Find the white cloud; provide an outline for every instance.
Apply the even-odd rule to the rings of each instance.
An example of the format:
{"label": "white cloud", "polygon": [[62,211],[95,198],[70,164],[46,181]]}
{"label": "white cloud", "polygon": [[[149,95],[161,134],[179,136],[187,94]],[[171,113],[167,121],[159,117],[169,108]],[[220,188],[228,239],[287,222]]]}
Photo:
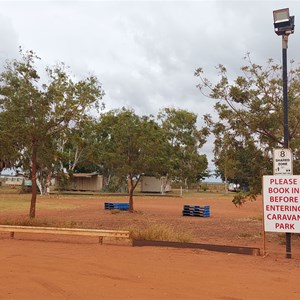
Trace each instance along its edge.
{"label": "white cloud", "polygon": [[[246,52],[250,51],[253,61],[262,64],[272,57],[276,61],[281,62],[281,40],[275,34],[273,29],[272,10],[289,6],[291,14],[300,15],[300,2],[294,1],[147,1],[0,1],[0,61],[16,56],[19,44],[26,50],[33,49],[42,59],[45,64],[52,65],[61,61],[65,62],[77,76],[84,76],[91,72],[98,76],[106,93],[105,100],[107,109],[124,107],[132,107],[138,114],[155,114],[163,107],[171,106],[190,110],[198,114],[200,125],[202,115],[208,113],[213,114],[214,101],[204,97],[196,88],[197,80],[192,74],[197,67],[203,67],[206,75],[214,80],[217,76],[215,66],[221,63],[226,66],[231,77],[234,78],[244,63],[243,58]],[[295,34],[290,39],[289,57],[299,61],[298,47],[300,42],[296,24]],[[211,143],[203,147],[211,160]]]}

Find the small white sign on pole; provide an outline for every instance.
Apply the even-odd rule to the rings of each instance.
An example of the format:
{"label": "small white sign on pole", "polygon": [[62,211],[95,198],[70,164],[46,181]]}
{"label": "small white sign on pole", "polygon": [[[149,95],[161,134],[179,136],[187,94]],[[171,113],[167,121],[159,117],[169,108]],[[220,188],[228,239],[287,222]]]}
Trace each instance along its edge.
{"label": "small white sign on pole", "polygon": [[284,149],[273,149],[273,174],[276,175],[292,175],[293,173],[293,159],[291,150],[286,148]]}
{"label": "small white sign on pole", "polygon": [[267,232],[279,232],[300,233],[300,175],[291,175],[289,176],[285,175],[281,176],[277,175],[273,176],[263,176],[263,195],[264,217],[264,230]]}

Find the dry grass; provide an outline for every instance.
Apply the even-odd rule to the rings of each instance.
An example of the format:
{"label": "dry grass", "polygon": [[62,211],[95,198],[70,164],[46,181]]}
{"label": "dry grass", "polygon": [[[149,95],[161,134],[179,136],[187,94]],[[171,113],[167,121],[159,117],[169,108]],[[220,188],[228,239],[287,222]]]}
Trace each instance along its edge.
{"label": "dry grass", "polygon": [[74,221],[66,221],[62,220],[62,221],[53,220],[45,218],[34,218],[34,219],[27,217],[20,217],[16,218],[9,218],[2,220],[1,221],[1,225],[5,225],[24,226],[29,226],[44,227],[48,227],[69,228],[83,228],[83,225],[80,221],[79,223]]}
{"label": "dry grass", "polygon": [[130,231],[130,234],[133,239],[138,240],[142,240],[163,241],[168,241],[187,242],[191,242],[193,238],[192,233],[185,231],[181,231],[176,230],[170,226],[165,224],[152,224],[145,228],[143,228],[133,225],[126,228],[124,229]]}

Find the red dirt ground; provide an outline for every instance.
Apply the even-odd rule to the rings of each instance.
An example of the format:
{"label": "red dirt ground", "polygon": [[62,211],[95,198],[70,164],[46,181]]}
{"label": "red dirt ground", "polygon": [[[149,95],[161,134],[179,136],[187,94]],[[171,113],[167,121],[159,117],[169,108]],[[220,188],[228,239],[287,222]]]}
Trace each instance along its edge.
{"label": "red dirt ground", "polygon": [[[17,234],[12,241],[7,233],[1,233],[0,238],[0,258],[1,262],[0,281],[0,299],[225,299],[229,300],[240,299],[300,299],[299,273],[300,269],[300,238],[293,235],[292,246],[292,259],[285,259],[284,236],[269,232],[266,236],[266,256],[253,256],[205,251],[204,250],[151,247],[133,247],[126,245],[98,244],[98,240],[94,238],[46,235]],[[231,202],[229,198],[222,195],[205,193],[196,198],[154,197],[135,197],[135,213],[121,212],[117,213],[103,209],[104,202],[127,202],[125,197],[106,198],[93,196],[79,197],[55,196],[39,198],[37,208],[37,219],[50,219],[76,223],[85,227],[104,229],[123,229],[132,224],[144,227],[154,224],[165,223],[176,229],[190,232],[194,237],[193,242],[240,246],[259,247],[263,252],[262,227],[262,206],[261,199],[249,203],[238,209]],[[211,218],[182,217],[181,213],[183,204],[210,205]],[[41,202],[61,202],[76,205],[74,209],[56,211],[38,208]],[[27,215],[19,212],[2,213],[0,215],[0,221]]]}

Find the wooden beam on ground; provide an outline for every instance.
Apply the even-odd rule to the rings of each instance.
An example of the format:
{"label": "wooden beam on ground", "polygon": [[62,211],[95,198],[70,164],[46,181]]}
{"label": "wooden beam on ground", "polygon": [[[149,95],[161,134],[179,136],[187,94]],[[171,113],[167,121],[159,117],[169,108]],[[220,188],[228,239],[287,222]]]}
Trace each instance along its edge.
{"label": "wooden beam on ground", "polygon": [[258,248],[247,247],[237,246],[217,245],[209,244],[187,243],[176,242],[156,241],[134,240],[133,242],[133,246],[150,246],[165,247],[186,248],[200,249],[212,251],[223,252],[241,254],[259,256],[260,254],[260,249]]}
{"label": "wooden beam on ground", "polygon": [[130,240],[130,235],[129,231],[106,230],[92,229],[67,228],[46,227],[26,226],[1,225],[0,226],[0,232],[9,232],[11,237],[14,238],[14,233],[29,233],[52,234],[74,235],[87,236],[92,236],[99,237],[99,243],[100,241],[102,244],[103,238],[110,238]]}

